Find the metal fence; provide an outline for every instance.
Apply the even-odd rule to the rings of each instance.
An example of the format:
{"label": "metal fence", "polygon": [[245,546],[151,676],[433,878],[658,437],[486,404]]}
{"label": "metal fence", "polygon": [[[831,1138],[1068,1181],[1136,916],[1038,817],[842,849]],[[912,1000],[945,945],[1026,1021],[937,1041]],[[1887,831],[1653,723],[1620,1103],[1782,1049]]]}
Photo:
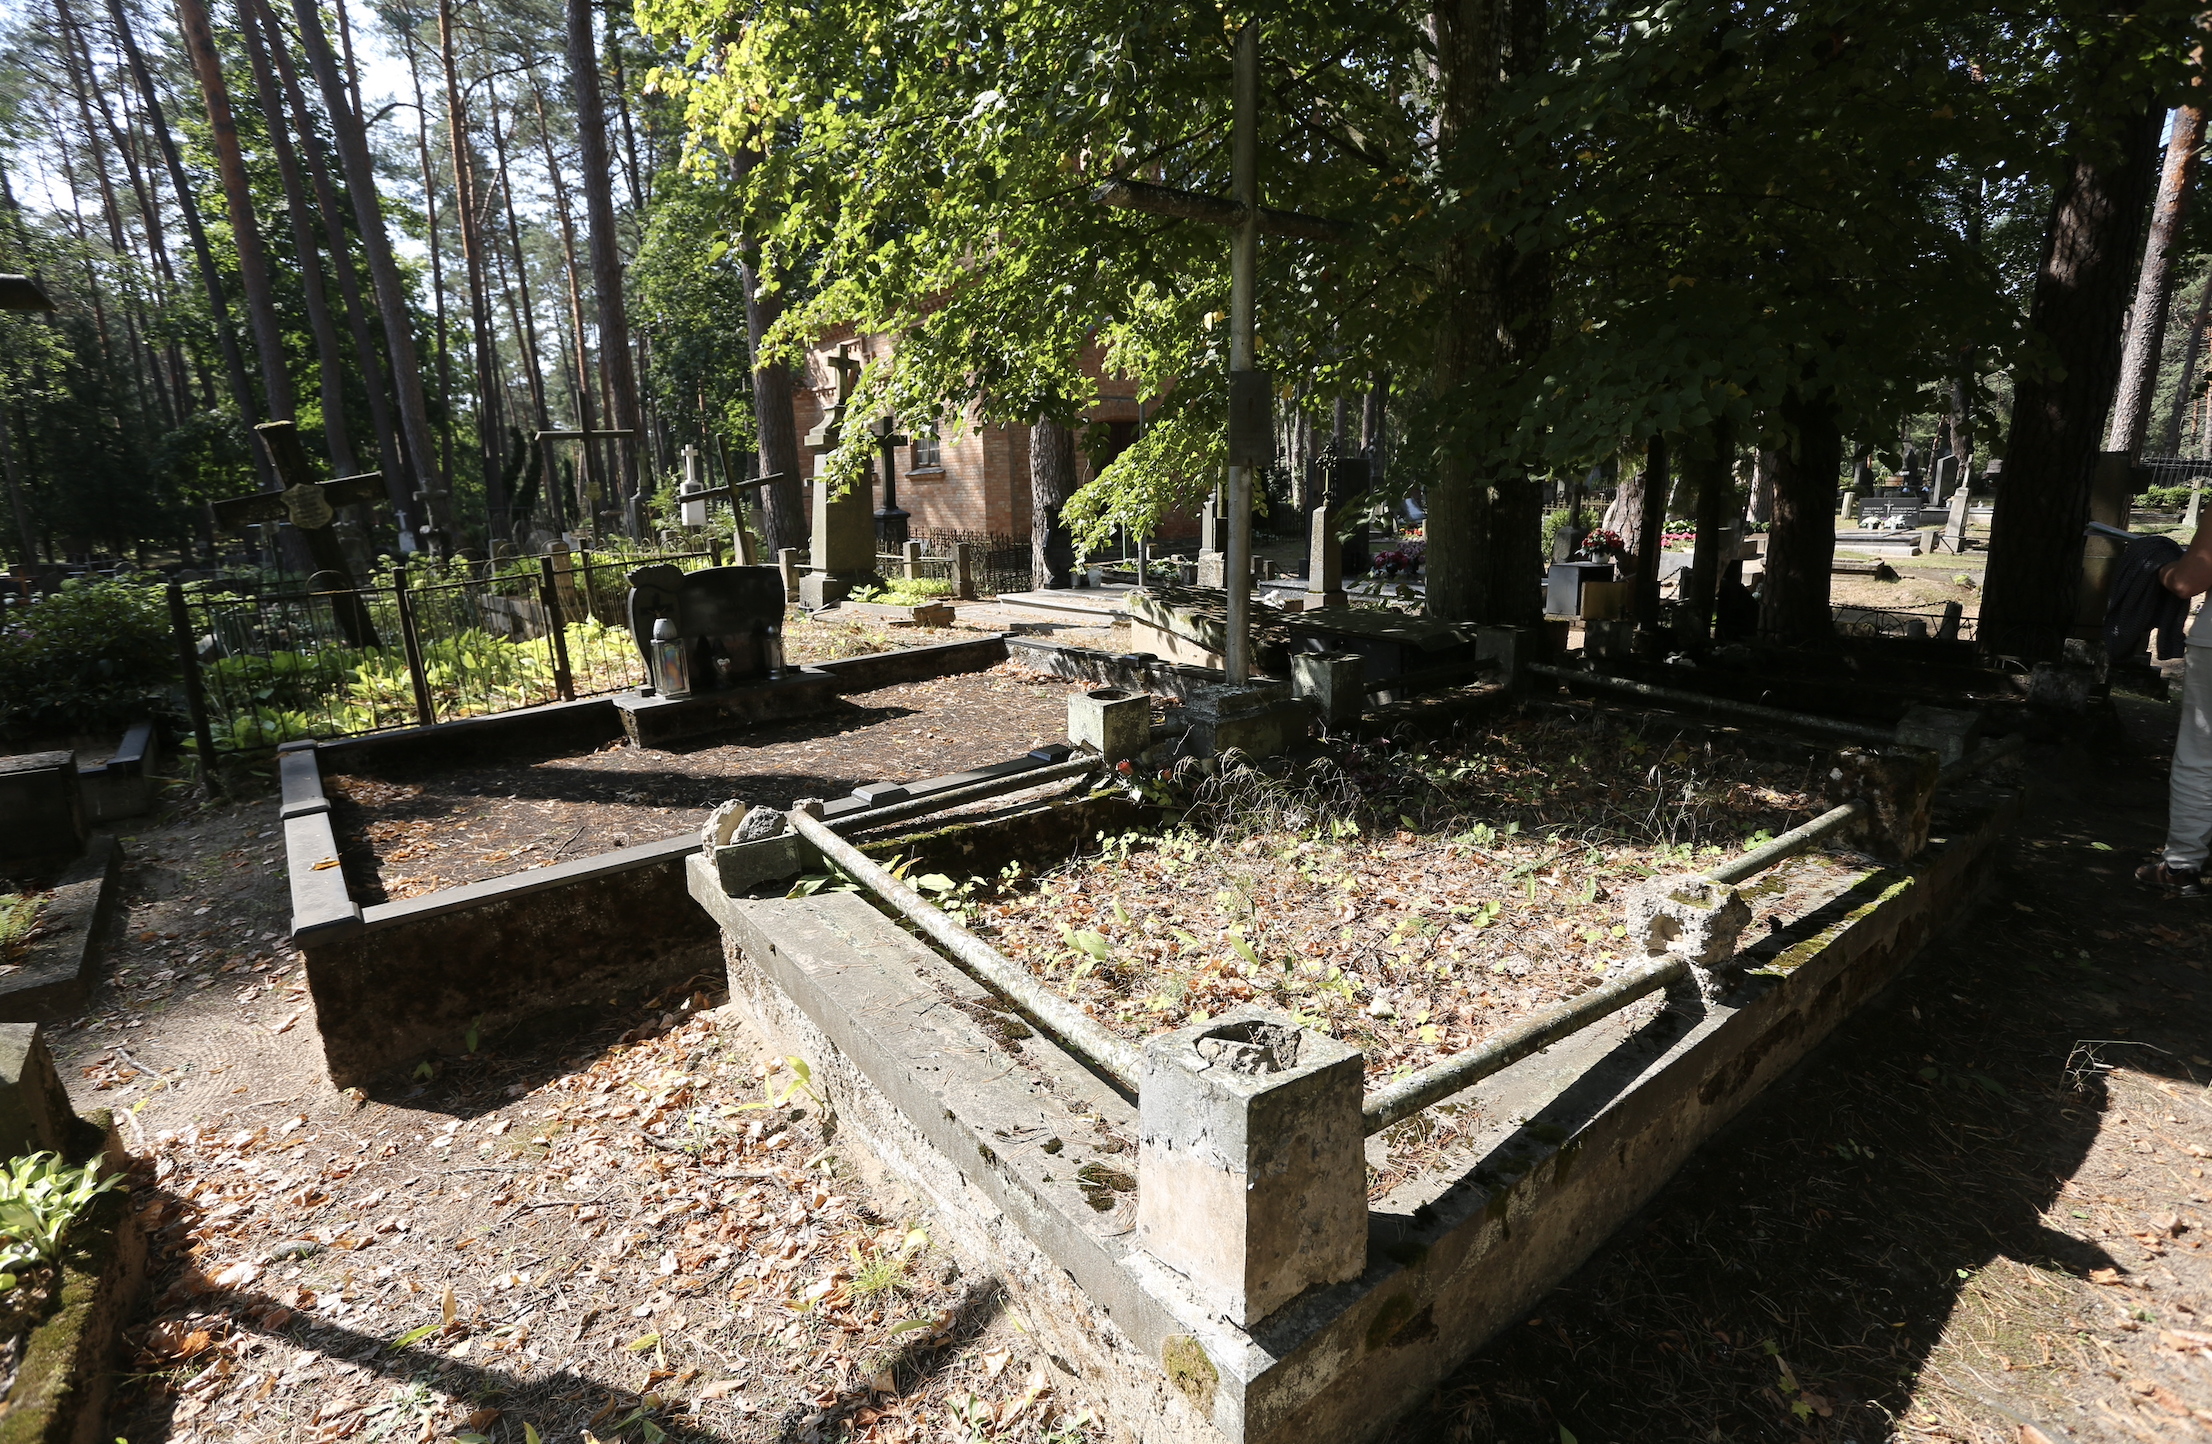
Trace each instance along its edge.
{"label": "metal fence", "polygon": [[485,563],[408,568],[356,588],[209,583],[170,585],[169,600],[194,728],[203,755],[249,753],[302,737],[331,738],[423,725],[622,690],[645,682],[644,663],[627,628],[628,573],[642,565],[665,561],[690,570],[714,561],[707,551],[601,557],[579,552]]}
{"label": "metal fence", "polygon": [[924,562],[942,562],[947,569],[941,573],[925,571],[925,575],[952,575],[949,570],[955,547],[964,543],[975,548],[973,580],[979,596],[995,596],[1002,593],[1028,591],[1032,584],[1032,541],[1004,534],[951,530],[911,531],[910,540],[922,543]]}
{"label": "metal fence", "polygon": [[1956,602],[1941,609],[1929,611],[1899,610],[1838,606],[1833,609],[1835,630],[1839,635],[1863,637],[1889,637],[1942,640],[1973,640],[1976,634],[1976,617],[1966,616]]}

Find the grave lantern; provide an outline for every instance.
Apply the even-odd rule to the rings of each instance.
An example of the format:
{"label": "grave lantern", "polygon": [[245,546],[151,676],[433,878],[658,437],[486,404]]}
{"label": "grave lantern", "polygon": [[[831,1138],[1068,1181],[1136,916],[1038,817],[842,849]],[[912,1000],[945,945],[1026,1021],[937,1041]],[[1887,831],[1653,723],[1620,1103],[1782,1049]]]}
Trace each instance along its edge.
{"label": "grave lantern", "polygon": [[663,697],[673,700],[687,698],[691,692],[688,645],[678,632],[675,619],[663,617],[653,623],[651,660],[652,672],[657,688]]}

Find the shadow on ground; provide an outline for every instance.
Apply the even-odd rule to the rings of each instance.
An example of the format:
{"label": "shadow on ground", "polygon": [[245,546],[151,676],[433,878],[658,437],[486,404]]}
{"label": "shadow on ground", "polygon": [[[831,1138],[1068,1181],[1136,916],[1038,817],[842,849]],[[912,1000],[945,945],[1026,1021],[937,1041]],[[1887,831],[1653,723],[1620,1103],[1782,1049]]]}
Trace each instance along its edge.
{"label": "shadow on ground", "polygon": [[1909,975],[1713,1143],[1592,1261],[1456,1373],[1391,1432],[1394,1444],[1427,1441],[1877,1440],[1892,1437],[2030,1439],[2164,1437],[2128,1423],[2093,1394],[2152,1393],[2124,1358],[2160,1318],[2201,1328],[2187,1301],[2203,1292],[2204,1271],[2153,1292],[2144,1248],[2117,1249],[2129,1221],[2202,1202],[2208,1184],[2183,1153],[2099,1145],[2115,1067],[2203,1092],[2212,1025],[2203,990],[2207,907],[2153,898],[2128,876],[2161,838],[2172,709],[2124,701],[2124,741],[2042,755],[2035,803],[1994,889],[1922,956]]}

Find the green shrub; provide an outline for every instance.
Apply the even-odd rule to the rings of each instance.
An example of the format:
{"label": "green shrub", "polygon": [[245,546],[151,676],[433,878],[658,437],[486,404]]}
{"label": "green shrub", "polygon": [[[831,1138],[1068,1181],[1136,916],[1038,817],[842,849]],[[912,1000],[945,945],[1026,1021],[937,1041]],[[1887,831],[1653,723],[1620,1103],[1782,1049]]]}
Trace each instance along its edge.
{"label": "green shrub", "polygon": [[74,581],[31,604],[8,609],[0,623],[0,734],[14,736],[115,727],[170,711],[170,693],[178,671],[176,647],[162,588],[142,582]]}
{"label": "green shrub", "polygon": [[2151,510],[2172,511],[2185,510],[2189,502],[2192,489],[2188,483],[2153,485],[2136,498],[2137,504]]}
{"label": "green shrub", "polygon": [[940,578],[898,578],[879,586],[866,586],[855,591],[851,597],[856,602],[898,605],[915,605],[953,596],[956,589],[951,581]]}

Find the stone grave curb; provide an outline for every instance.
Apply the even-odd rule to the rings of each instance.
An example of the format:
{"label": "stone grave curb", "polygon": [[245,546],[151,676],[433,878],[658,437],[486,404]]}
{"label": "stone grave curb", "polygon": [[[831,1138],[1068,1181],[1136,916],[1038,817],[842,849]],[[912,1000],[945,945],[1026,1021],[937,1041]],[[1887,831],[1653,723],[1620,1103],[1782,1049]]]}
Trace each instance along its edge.
{"label": "stone grave curb", "polygon": [[[30,1332],[0,1419],[0,1444],[91,1444],[106,1436],[102,1427],[116,1373],[112,1365],[124,1325],[131,1318],[146,1277],[147,1241],[129,1192],[119,1189],[101,1195],[73,1231],[62,1266],[61,1297],[56,1311]],[[102,1155],[104,1172],[128,1167],[110,1113],[104,1110],[76,1119],[77,1133],[69,1153],[80,1160]]]}
{"label": "stone grave curb", "polygon": [[42,915],[43,935],[29,945],[19,970],[0,980],[0,1023],[45,1022],[75,1015],[83,1009],[88,993],[86,974],[93,961],[100,932],[111,916],[124,852],[112,834],[94,833],[83,856],[62,874]]}
{"label": "stone grave curb", "polygon": [[806,664],[811,669],[838,678],[840,693],[863,692],[893,685],[989,668],[1007,659],[1008,634],[994,633],[972,640],[943,643]]}
{"label": "stone grave curb", "polygon": [[[625,736],[620,715],[610,694],[486,715],[319,742],[319,752],[335,761],[376,763],[419,756],[450,758],[457,748],[480,749],[543,745],[596,746]],[[937,644],[809,664],[806,669],[835,677],[841,694],[986,668],[1006,659],[1006,636],[992,633],[976,640]]]}
{"label": "stone grave curb", "polygon": [[114,753],[99,766],[78,768],[79,784],[88,821],[94,825],[145,815],[154,810],[159,785],[157,775],[160,763],[159,734],[151,719],[132,724]]}
{"label": "stone grave curb", "polygon": [[[562,1016],[596,1019],[614,998],[641,999],[716,966],[716,929],[685,901],[684,861],[701,847],[694,832],[365,909],[353,901],[338,865],[338,847],[320,774],[323,753],[359,757],[359,747],[302,741],[278,749],[279,800],[292,902],[292,939],[303,955],[328,1072],[338,1087],[362,1086],[437,1054],[459,1050],[472,1027],[482,1039],[529,1026],[553,1028]],[[842,692],[985,668],[1005,658],[1005,640],[996,636],[827,663]],[[985,842],[1010,846],[1028,833],[1016,826],[997,828]],[[868,805],[859,799],[837,799],[826,810],[832,816]],[[971,775],[913,784],[915,796]],[[1094,808],[1082,815],[1108,821],[1120,814]],[[611,701],[597,699],[619,736]],[[936,839],[949,857],[962,849],[952,841]]]}
{"label": "stone grave curb", "polygon": [[2022,793],[1963,793],[1948,805],[1943,834],[1911,868],[1854,873],[1823,906],[1751,950],[1754,975],[1719,1005],[1651,1000],[1493,1076],[1444,1104],[1496,1119],[1450,1167],[1414,1178],[1369,1209],[1369,1266],[1357,1282],[1313,1289],[1247,1332],[1210,1313],[1180,1277],[1132,1248],[1126,1224],[1110,1227],[1060,1179],[1080,1161],[1054,1110],[1108,1117],[1116,1110],[1068,1093],[1062,1080],[1089,1070],[1041,1036],[1013,1046],[960,1004],[939,974],[949,966],[855,915],[833,940],[797,934],[785,900],[729,899],[705,859],[686,866],[692,895],[722,928],[733,1002],[770,1043],[804,1056],[855,1145],[932,1207],[953,1246],[997,1279],[1072,1378],[1071,1386],[1132,1436],[1152,1441],[1368,1439],[1582,1263],[1713,1135],[1895,978],[1929,938],[1953,922],[1993,872],[1999,844],[2024,810]]}

